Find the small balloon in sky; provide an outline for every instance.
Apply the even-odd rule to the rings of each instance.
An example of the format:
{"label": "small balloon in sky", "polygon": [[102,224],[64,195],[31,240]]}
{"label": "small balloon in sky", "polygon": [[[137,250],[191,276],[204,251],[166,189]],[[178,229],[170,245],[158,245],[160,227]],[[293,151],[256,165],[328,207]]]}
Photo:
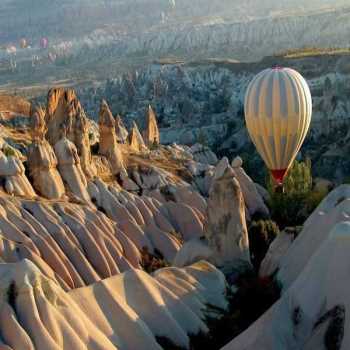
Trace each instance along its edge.
{"label": "small balloon in sky", "polygon": [[46,49],[48,47],[48,43],[49,43],[47,38],[45,37],[44,37],[40,39],[40,46],[42,49]]}
{"label": "small balloon in sky", "polygon": [[28,44],[26,39],[24,38],[23,37],[20,41],[20,47],[23,49],[27,48]]}
{"label": "small balloon in sky", "polygon": [[15,46],[13,45],[9,45],[8,47],[7,45],[6,52],[9,54],[16,54],[17,50]]}

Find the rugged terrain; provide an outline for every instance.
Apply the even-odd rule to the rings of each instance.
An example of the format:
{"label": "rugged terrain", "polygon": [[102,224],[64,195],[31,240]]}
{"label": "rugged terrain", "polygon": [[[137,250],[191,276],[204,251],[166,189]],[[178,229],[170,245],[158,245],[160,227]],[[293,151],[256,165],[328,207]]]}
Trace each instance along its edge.
{"label": "rugged terrain", "polygon": [[198,143],[191,146],[176,144],[162,145],[156,113],[150,105],[144,109],[142,127],[137,118],[127,127],[120,116],[113,115],[106,100],[99,101],[98,122],[88,118],[74,90],[58,88],[49,91],[45,104],[40,106],[15,96],[3,96],[1,106],[3,117],[1,122],[0,167],[1,190],[0,195],[0,278],[3,291],[0,306],[0,348],[7,350],[87,349],[99,350],[134,349],[203,349],[203,344],[217,350],[228,343],[223,349],[261,348],[302,349],[348,349],[348,327],[346,315],[349,303],[346,282],[348,278],[347,260],[349,185],[342,185],[329,194],[316,208],[300,230],[288,228],[279,233],[275,230],[271,238],[263,237],[267,233],[252,230],[257,218],[269,219],[271,195],[247,175],[241,157],[219,159],[209,148]]}
{"label": "rugged terrain", "polygon": [[[6,85],[6,89],[13,89],[28,86],[57,84],[64,80],[66,84],[90,82],[103,79],[131,68],[143,66],[160,57],[172,57],[178,59],[201,59],[210,57],[229,58],[236,60],[253,62],[290,49],[310,47],[326,48],[333,47],[349,47],[349,5],[347,1],[284,1],[279,3],[253,0],[244,3],[237,1],[215,1],[199,0],[189,3],[185,0],[171,1],[102,1],[93,2],[88,0],[52,2],[49,7],[43,5],[43,1],[31,1],[29,10],[23,8],[28,5],[28,1],[18,0],[10,0],[0,5],[0,73],[0,86]],[[40,48],[39,43],[42,36],[49,38],[48,48]],[[26,48],[20,48],[20,41],[24,37],[27,42]],[[12,52],[15,45],[16,53]]]}
{"label": "rugged terrain", "polygon": [[232,62],[227,60],[205,60],[194,62],[173,63],[168,61],[159,62],[144,68],[111,78],[106,82],[94,86],[79,89],[78,94],[84,102],[88,114],[93,118],[97,115],[96,102],[103,97],[107,99],[114,113],[122,115],[128,125],[133,119],[143,126],[144,112],[148,104],[152,104],[158,115],[162,143],[170,144],[174,142],[191,145],[199,141],[212,147],[218,154],[233,157],[238,154],[242,156],[249,174],[264,182],[264,175],[255,171],[260,168],[261,164],[247,135],[243,116],[243,103],[247,85],[254,75],[265,68],[278,65],[291,67],[299,71],[308,81],[313,98],[313,113],[311,129],[301,156],[311,158],[315,175],[341,182],[348,178],[349,164],[346,158],[350,107],[347,96],[350,92],[350,53],[309,50],[291,52],[283,56],[270,57],[253,64]]}
{"label": "rugged terrain", "polygon": [[[232,270],[234,260],[249,266],[249,250],[245,218],[260,212],[265,215],[269,212],[255,186],[238,165],[235,169],[242,185],[242,191],[227,160],[218,164],[215,154],[199,144],[195,147],[165,146],[160,145],[156,116],[151,107],[147,109],[144,128],[140,131],[136,123],[127,131],[120,118],[115,119],[105,101],[101,101],[98,124],[87,118],[83,108],[73,90],[56,88],[49,91],[45,107],[37,106],[15,96],[3,96],[1,107],[5,116],[2,121],[0,155],[1,198],[0,277],[3,291],[0,309],[0,346],[4,349],[123,349],[169,349],[174,346],[189,350],[197,339],[204,339],[210,335],[209,319],[217,319],[227,310],[229,291],[224,274],[212,264],[225,266]],[[204,256],[182,254],[175,258],[185,243],[190,241],[201,246],[205,252]],[[218,213],[215,203],[223,197],[229,199],[225,192],[229,187],[236,200]],[[212,218],[207,220],[207,200],[212,183],[218,188],[212,192]],[[223,229],[219,244],[216,230],[218,224]],[[19,115],[29,123],[14,124]],[[236,234],[229,229],[232,225],[242,227]],[[221,244],[228,246],[225,252],[221,251]]]}

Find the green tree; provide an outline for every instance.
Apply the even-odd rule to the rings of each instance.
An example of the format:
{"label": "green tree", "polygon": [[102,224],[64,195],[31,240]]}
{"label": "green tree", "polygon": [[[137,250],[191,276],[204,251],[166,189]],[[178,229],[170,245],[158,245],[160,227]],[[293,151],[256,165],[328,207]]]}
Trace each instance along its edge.
{"label": "green tree", "polygon": [[269,204],[271,211],[272,218],[276,221],[281,228],[288,226],[294,226],[302,224],[309,213],[307,213],[306,202],[312,191],[312,179],[311,162],[309,158],[304,162],[294,161],[284,181],[284,189],[283,193],[275,192],[275,183],[270,174],[267,180],[267,188],[270,194],[270,200]]}
{"label": "green tree", "polygon": [[260,220],[258,221],[252,221],[249,227],[248,233],[249,237],[249,242],[251,257],[252,262],[257,271],[261,263],[267,252],[270,245],[275,238],[279,233],[279,229],[277,225],[274,221],[268,220]]}
{"label": "green tree", "polygon": [[207,136],[203,130],[204,129],[200,129],[197,140],[198,143],[203,145],[204,146],[208,146],[208,140]]}
{"label": "green tree", "polygon": [[10,147],[6,146],[3,149],[3,154],[4,152],[5,156],[9,157],[13,156],[11,157],[16,157],[16,153],[14,149]]}

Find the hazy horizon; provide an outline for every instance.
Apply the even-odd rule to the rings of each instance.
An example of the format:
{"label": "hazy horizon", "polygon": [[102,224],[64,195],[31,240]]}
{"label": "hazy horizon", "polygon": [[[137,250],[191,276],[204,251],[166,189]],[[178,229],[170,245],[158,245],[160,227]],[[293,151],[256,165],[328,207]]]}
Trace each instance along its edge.
{"label": "hazy horizon", "polygon": [[233,20],[238,21],[293,12],[297,13],[311,11],[316,11],[326,8],[330,9],[349,4],[348,0],[311,0],[307,2],[300,0],[284,0],[277,2],[273,0],[262,1],[248,0],[243,3],[237,0],[177,0],[62,0],[58,1],[34,0],[2,0],[0,4],[0,44],[5,44],[22,37],[33,39],[41,35],[56,37],[78,36],[108,25],[117,25],[126,30],[143,30],[159,23],[164,25],[173,20],[183,24],[204,17],[218,17],[225,21]]}

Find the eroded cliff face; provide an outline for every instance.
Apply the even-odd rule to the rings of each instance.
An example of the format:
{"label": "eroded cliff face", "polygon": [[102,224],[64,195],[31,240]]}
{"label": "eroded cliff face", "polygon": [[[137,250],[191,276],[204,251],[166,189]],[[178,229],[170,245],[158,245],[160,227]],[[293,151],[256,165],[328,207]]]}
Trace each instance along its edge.
{"label": "eroded cliff face", "polygon": [[45,119],[47,126],[47,139],[53,147],[63,136],[67,138],[76,145],[78,154],[80,158],[81,164],[85,174],[88,178],[92,178],[96,174],[96,170],[93,165],[90,147],[87,118],[76,95],[74,90],[68,89],[55,88],[49,91],[47,99],[47,105]]}
{"label": "eroded cliff face", "polygon": [[150,147],[154,146],[155,148],[160,142],[160,137],[159,130],[158,128],[156,115],[151,106],[148,106],[148,108],[146,112],[145,121],[146,127],[143,134],[143,137],[147,145]]}
{"label": "eroded cliff face", "polygon": [[[107,103],[103,100],[101,104],[99,116],[99,132],[100,136],[99,147],[99,153],[107,158],[111,166],[112,174],[120,174],[126,172],[124,165],[123,155],[120,147],[117,142],[116,127],[116,123],[115,119],[112,114]],[[122,131],[120,129],[120,134]]]}

